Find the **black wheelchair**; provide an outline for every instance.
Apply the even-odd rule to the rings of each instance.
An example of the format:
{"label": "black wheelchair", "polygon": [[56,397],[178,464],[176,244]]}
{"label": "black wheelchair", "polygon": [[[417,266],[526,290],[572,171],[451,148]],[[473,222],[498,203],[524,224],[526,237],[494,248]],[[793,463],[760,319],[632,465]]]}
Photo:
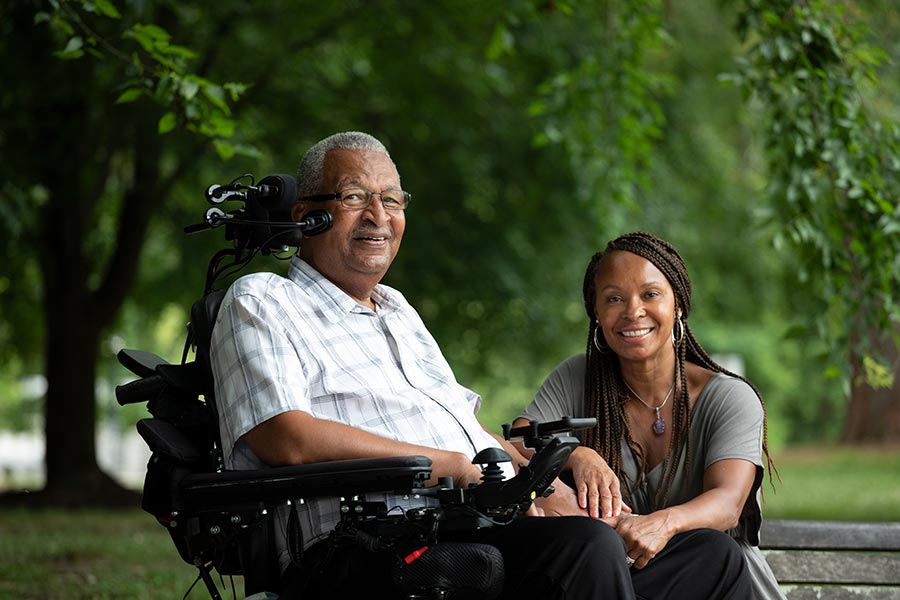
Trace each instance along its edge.
{"label": "black wheelchair", "polygon": [[[137,430],[151,450],[142,496],[142,508],[166,528],[183,561],[196,568],[212,599],[222,598],[214,577],[243,576],[245,596],[263,598],[281,594],[284,584],[275,551],[276,511],[289,512],[292,506],[319,497],[340,498],[341,519],[331,537],[343,544],[357,544],[368,550],[394,554],[392,577],[398,598],[494,598],[503,587],[502,555],[485,545],[440,541],[443,532],[505,525],[525,511],[536,498],[553,492],[552,483],[579,442],[570,432],[594,425],[594,419],[569,419],[517,428],[503,427],[505,439],[519,439],[535,453],[513,478],[505,479],[499,464],[511,458],[501,449],[486,449],[472,460],[482,467],[482,482],[464,489],[454,488],[449,480],[427,487],[432,462],[424,456],[347,460],[233,472],[224,468],[209,358],[210,335],[225,290],[214,287],[226,275],[233,275],[257,255],[287,252],[305,237],[326,231],[332,224],[328,212],[314,213],[300,223],[291,222],[289,211],[298,191],[291,175],[271,175],[256,183],[251,175],[244,175],[223,186],[213,185],[205,193],[210,205],[203,223],[184,228],[187,234],[223,226],[232,247],[219,251],[210,261],[203,297],[193,305],[181,364],[170,364],[151,352],[123,349],[117,359],[139,378],[115,389],[119,404],[146,403],[150,416],[137,422]],[[433,499],[428,507],[389,512],[385,502],[367,502],[366,495],[374,492]],[[294,564],[303,563],[302,548],[288,531]],[[239,208],[227,213],[221,204],[237,200]]]}

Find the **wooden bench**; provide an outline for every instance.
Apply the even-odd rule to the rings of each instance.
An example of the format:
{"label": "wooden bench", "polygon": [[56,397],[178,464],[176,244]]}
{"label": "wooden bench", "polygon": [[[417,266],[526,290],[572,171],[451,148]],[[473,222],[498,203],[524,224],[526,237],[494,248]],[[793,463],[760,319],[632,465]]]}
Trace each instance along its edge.
{"label": "wooden bench", "polygon": [[869,600],[900,600],[900,523],[787,520],[764,520],[760,534],[760,548],[789,600]]}

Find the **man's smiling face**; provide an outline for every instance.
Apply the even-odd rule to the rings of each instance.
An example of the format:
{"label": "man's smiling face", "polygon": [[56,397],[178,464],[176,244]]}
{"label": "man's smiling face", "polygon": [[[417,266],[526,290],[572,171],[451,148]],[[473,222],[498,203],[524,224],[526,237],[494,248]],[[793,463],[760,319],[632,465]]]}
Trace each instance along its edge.
{"label": "man's smiling face", "polygon": [[[405,211],[386,211],[378,195],[370,205],[361,209],[348,209],[335,199],[328,206],[334,221],[331,229],[323,234],[302,240],[301,257],[352,297],[367,304],[370,293],[387,271],[399,248],[405,228]],[[321,193],[335,193],[352,187],[376,192],[400,188],[400,176],[389,156],[377,151],[333,150],[325,156]],[[301,201],[298,205],[299,213],[295,211],[295,219],[316,207],[316,203]]]}

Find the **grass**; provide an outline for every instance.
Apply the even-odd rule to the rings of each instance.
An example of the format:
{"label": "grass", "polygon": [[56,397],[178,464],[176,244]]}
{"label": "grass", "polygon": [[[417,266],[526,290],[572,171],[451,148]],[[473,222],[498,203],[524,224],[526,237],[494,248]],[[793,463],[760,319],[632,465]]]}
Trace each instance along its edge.
{"label": "grass", "polygon": [[[181,560],[166,531],[149,515],[137,508],[132,510],[101,511],[97,510],[71,511],[15,509],[0,512],[0,599],[33,600],[147,600],[183,598],[198,572]],[[201,582],[186,598],[195,599],[210,598]],[[243,584],[236,580],[235,585],[239,591]],[[224,585],[218,585],[221,593],[227,589]]]}
{"label": "grass", "polygon": [[[148,515],[137,508],[131,510],[107,511],[0,510],[0,600],[89,600],[182,598],[195,579],[196,571],[180,559],[165,530]],[[900,521],[900,448],[823,448],[819,447],[778,452],[774,457],[783,481],[774,495],[770,487],[766,488],[765,517],[770,518]],[[210,597],[199,583],[186,598],[194,600]],[[217,585],[225,598],[232,598],[230,581]],[[236,598],[242,598],[240,578],[235,578]]]}
{"label": "grass", "polygon": [[766,482],[764,490],[764,514],[765,518],[816,519],[851,521],[900,521],[900,446],[882,447],[815,447],[786,450],[773,456],[781,478],[781,485],[776,481],[775,494]]}

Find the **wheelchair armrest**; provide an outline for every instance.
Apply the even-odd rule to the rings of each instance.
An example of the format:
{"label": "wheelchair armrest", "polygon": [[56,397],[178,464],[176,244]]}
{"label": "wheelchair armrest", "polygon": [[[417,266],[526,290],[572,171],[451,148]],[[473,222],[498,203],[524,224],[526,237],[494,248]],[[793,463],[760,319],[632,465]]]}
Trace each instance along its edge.
{"label": "wheelchair armrest", "polygon": [[282,504],[288,500],[329,496],[347,497],[368,492],[411,493],[421,488],[431,474],[431,460],[423,456],[404,456],[367,459],[356,459],[287,466],[258,470],[230,471],[218,473],[201,473],[189,475],[182,480],[181,489],[187,510],[197,512],[237,510],[251,506]]}
{"label": "wheelchair armrest", "polygon": [[187,465],[199,466],[209,461],[209,453],[203,449],[197,441],[190,438],[169,422],[154,418],[148,418],[139,420],[136,426],[138,433],[145,441],[152,452],[163,455],[175,462]]}

